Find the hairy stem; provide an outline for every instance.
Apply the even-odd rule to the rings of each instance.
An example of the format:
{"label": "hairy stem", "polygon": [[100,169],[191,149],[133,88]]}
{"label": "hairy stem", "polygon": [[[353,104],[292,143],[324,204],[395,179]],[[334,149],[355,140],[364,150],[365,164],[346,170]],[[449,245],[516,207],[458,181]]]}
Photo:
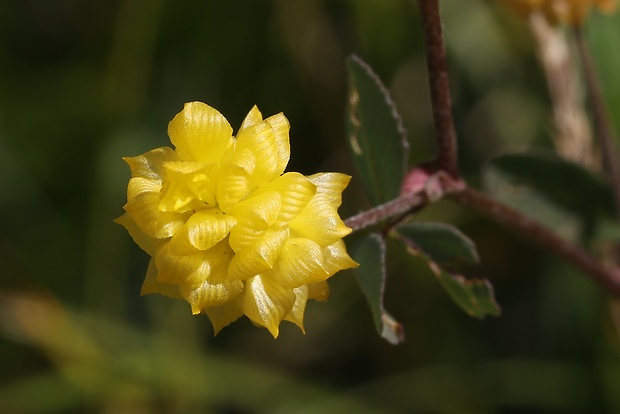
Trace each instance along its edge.
{"label": "hairy stem", "polygon": [[360,213],[345,220],[344,223],[354,231],[354,232],[376,224],[382,221],[416,211],[427,205],[427,199],[422,193],[410,193],[401,196],[391,201]]}
{"label": "hairy stem", "polygon": [[584,272],[615,295],[620,295],[620,269],[612,269],[605,266],[596,258],[580,247],[561,238],[548,228],[511,208],[504,205],[475,190],[468,188],[463,191],[449,195],[452,200],[465,207],[469,208],[494,221],[511,231],[515,234],[544,250],[552,252]]}
{"label": "hairy stem", "polygon": [[[503,226],[518,236],[545,250],[553,253],[580,269],[615,295],[620,295],[620,269],[606,267],[598,259],[582,248],[561,238],[550,229],[509,207],[502,204],[475,190],[463,186],[459,188],[447,186],[442,193],[457,203],[471,209]],[[456,135],[452,113],[452,107],[443,35],[438,0],[418,0],[423,25],[429,82],[438,154],[436,162],[436,169],[462,184],[458,172]],[[613,138],[602,100],[601,92],[595,77],[592,62],[581,34],[577,29],[576,34],[593,108],[596,127],[601,137],[606,169],[612,184],[620,218],[620,169],[614,158]],[[431,201],[425,192],[413,191],[387,203],[358,214],[344,221],[346,225],[357,231],[391,218],[397,218],[418,211]]]}
{"label": "hairy stem", "polygon": [[614,195],[617,217],[620,217],[620,168],[614,143],[615,139],[612,127],[606,109],[600,85],[597,77],[592,58],[583,33],[580,28],[575,28],[574,33],[590,102],[594,127],[596,134],[599,138],[601,147],[603,162],[603,166]]}
{"label": "hairy stem", "polygon": [[458,177],[457,148],[456,135],[452,113],[452,105],[442,26],[438,0],[418,0],[423,27],[428,74],[433,115],[438,154],[437,159],[438,167],[454,178]]}

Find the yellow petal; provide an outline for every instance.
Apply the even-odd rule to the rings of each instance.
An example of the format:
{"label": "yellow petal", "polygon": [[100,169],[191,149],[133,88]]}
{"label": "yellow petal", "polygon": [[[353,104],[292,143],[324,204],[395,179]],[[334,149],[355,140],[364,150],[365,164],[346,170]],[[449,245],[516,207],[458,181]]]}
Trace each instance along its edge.
{"label": "yellow petal", "polygon": [[308,298],[308,286],[304,285],[294,289],[295,297],[295,302],[291,311],[283,319],[292,322],[298,326],[302,331],[305,335],[305,330],[303,324],[304,316],[306,305]]}
{"label": "yellow petal", "polygon": [[233,206],[246,197],[250,190],[250,182],[248,173],[241,167],[233,164],[226,164],[220,168],[218,175],[216,192],[217,194],[217,202],[220,209],[226,213],[228,213]]}
{"label": "yellow petal", "polygon": [[290,143],[289,134],[290,126],[286,117],[281,113],[266,118],[265,121],[271,125],[276,143],[277,151],[276,175],[281,175],[284,171],[289,161],[290,155]]}
{"label": "yellow petal", "polygon": [[231,209],[231,213],[237,221],[237,225],[230,231],[230,245],[236,253],[254,244],[264,235],[267,230],[274,222],[280,212],[281,198],[278,193],[273,191],[257,195],[249,198],[237,204]]}
{"label": "yellow petal", "polygon": [[113,221],[121,225],[128,231],[130,235],[138,246],[148,254],[152,256],[155,252],[157,248],[162,242],[162,240],[157,239],[147,236],[138,226],[131,218],[128,214],[125,213]]}
{"label": "yellow petal", "polygon": [[321,247],[316,243],[306,238],[289,238],[285,243],[280,252],[280,255],[273,270],[267,274],[273,278],[276,282],[286,288],[295,288],[309,283],[313,283],[326,280],[330,275],[324,267],[322,262],[324,261]]}
{"label": "yellow petal", "polygon": [[313,198],[297,217],[289,223],[289,227],[299,235],[306,237],[316,242],[322,246],[327,246],[334,243],[351,232],[351,229],[346,226],[339,216],[336,209],[331,203],[328,197],[317,193]]}
{"label": "yellow petal", "polygon": [[263,121],[262,115],[258,109],[256,105],[254,105],[252,109],[249,112],[243,122],[239,130],[238,134],[239,134],[245,129],[250,127]]}
{"label": "yellow petal", "polygon": [[356,268],[360,265],[356,262],[348,255],[344,241],[340,240],[329,246],[325,247],[322,251],[324,259],[323,265],[329,274],[332,275],[341,270],[353,268]]}
{"label": "yellow petal", "polygon": [[228,275],[228,269],[231,261],[234,256],[234,253],[230,247],[228,239],[227,237],[205,252],[205,256],[210,264],[211,270],[207,278],[208,282],[213,284],[226,283],[231,280]]}
{"label": "yellow petal", "polygon": [[160,282],[157,279],[157,269],[155,264],[155,260],[152,258],[149,263],[146,276],[141,289],[141,295],[145,295],[157,293],[170,297],[178,299],[182,299],[179,290],[178,285],[169,284]]}
{"label": "yellow petal", "polygon": [[129,180],[127,194],[127,199],[130,204],[134,198],[142,194],[147,193],[153,193],[159,196],[162,186],[162,179],[153,179],[141,177],[133,177]]}
{"label": "yellow petal", "polygon": [[289,172],[281,176],[262,186],[253,193],[254,196],[269,191],[274,191],[279,192],[281,205],[279,213],[273,224],[280,227],[286,225],[303,210],[315,194],[316,190],[316,186],[309,180],[301,174],[293,172]]}
{"label": "yellow petal", "polygon": [[282,320],[291,310],[295,302],[296,296],[292,289],[286,289],[260,276],[254,276],[246,281],[246,286],[243,295],[243,309],[245,314],[256,324],[266,327],[275,339],[279,333],[279,325]]}
{"label": "yellow petal", "polygon": [[182,285],[198,285],[204,282],[211,272],[211,267],[206,252],[197,251],[198,253],[190,255],[179,255],[175,254],[171,251],[169,243],[164,243],[155,256],[155,261],[158,271],[158,282]]}
{"label": "yellow petal", "polygon": [[240,167],[250,176],[255,172],[257,164],[257,159],[255,153],[249,148],[243,148],[237,146],[234,153],[232,157],[226,160],[225,164],[231,164]]}
{"label": "yellow petal", "polygon": [[198,211],[189,218],[182,228],[177,231],[170,241],[170,249],[176,254],[182,255],[187,254],[196,254],[196,250],[206,250],[211,248],[224,239],[235,225],[236,219],[230,215],[225,214],[216,208],[212,208]]}
{"label": "yellow petal", "polygon": [[217,332],[244,314],[255,324],[265,327],[277,338],[281,320],[291,321],[302,329],[306,303],[309,298],[324,300],[330,289],[325,280],[338,270],[358,266],[348,255],[341,238],[350,232],[337,214],[342,192],[351,177],[342,174],[323,173],[308,177],[295,173],[283,174],[290,158],[289,123],[282,113],[264,119],[256,106],[250,109],[235,139],[228,121],[216,110],[201,102],[191,102],[169,123],[168,132],[175,149],[162,147],[136,157],[125,158],[132,172],[127,193],[126,213],[115,221],[127,229],[138,245],[152,256],[141,294],[158,293],[187,300],[194,314],[206,312]]}
{"label": "yellow petal", "polygon": [[172,212],[162,212],[158,207],[160,200],[160,192],[146,191],[146,187],[142,185],[153,181],[140,178],[131,178],[128,191],[128,202],[124,208],[130,217],[147,236],[159,239],[165,239],[173,236],[183,225],[187,218],[187,214]]}
{"label": "yellow petal", "polygon": [[351,177],[345,174],[337,173],[318,173],[307,177],[309,180],[317,186],[317,193],[326,196],[333,207],[337,208],[341,205],[342,199],[342,192],[347,186],[351,178]]}
{"label": "yellow petal", "polygon": [[163,163],[169,161],[178,161],[178,155],[170,147],[162,147],[150,151],[144,154],[134,157],[124,157],[123,159],[129,166],[133,177],[139,177],[153,179],[157,180],[162,179],[165,174],[163,167]]}
{"label": "yellow petal", "polygon": [[329,295],[330,290],[327,281],[322,281],[324,282],[320,282],[308,285],[308,299],[313,299],[319,301],[326,301]]}
{"label": "yellow petal", "polygon": [[166,171],[166,176],[161,191],[163,195],[158,207],[164,211],[170,211],[183,212],[194,209],[199,209],[209,206],[215,206],[215,186],[217,170],[217,166],[213,164],[206,165],[202,163],[192,162],[168,162],[163,165]]}
{"label": "yellow petal", "polygon": [[272,269],[280,253],[281,248],[288,236],[288,230],[274,231],[269,230],[265,233],[263,237],[254,244],[236,253],[230,263],[228,271],[228,277],[232,280],[244,280],[266,271]]}
{"label": "yellow petal", "polygon": [[221,329],[243,316],[243,312],[238,305],[236,300],[232,300],[221,305],[204,309],[203,311],[209,318],[213,326],[215,335],[217,335]]}
{"label": "yellow petal", "polygon": [[237,136],[234,154],[231,160],[234,164],[240,162],[236,159],[242,156],[247,158],[246,152],[249,151],[253,154],[255,162],[254,168],[250,175],[250,180],[256,185],[261,185],[273,179],[279,175],[276,172],[278,157],[278,149],[272,128],[268,122],[261,122],[244,129]]}
{"label": "yellow petal", "polygon": [[203,283],[197,286],[181,285],[179,290],[184,299],[191,305],[192,313],[195,315],[200,313],[204,308],[222,305],[231,300],[243,290],[243,282],[239,281],[235,281],[219,284],[212,284],[205,280]]}
{"label": "yellow petal", "polygon": [[217,110],[201,102],[186,103],[183,110],[173,118],[168,127],[168,133],[172,143],[176,147],[176,151],[182,161],[194,161],[208,163],[219,162],[227,151],[231,150],[233,144],[232,129],[225,117]]}

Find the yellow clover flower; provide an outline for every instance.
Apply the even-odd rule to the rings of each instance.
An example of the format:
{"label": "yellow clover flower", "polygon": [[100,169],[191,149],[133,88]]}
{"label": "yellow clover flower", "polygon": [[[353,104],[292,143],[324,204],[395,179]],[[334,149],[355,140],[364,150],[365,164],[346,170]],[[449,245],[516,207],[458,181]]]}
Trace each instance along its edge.
{"label": "yellow clover flower", "polygon": [[204,103],[192,101],[169,123],[168,134],[175,149],[162,147],[135,157],[125,158],[131,170],[124,215],[115,220],[126,228],[135,241],[151,257],[141,294],[157,293],[186,300],[194,314],[207,313],[216,333],[245,314],[253,323],[267,328],[274,337],[278,337],[280,321],[292,321],[303,330],[303,318],[307,299],[325,300],[330,292],[326,280],[338,271],[358,266],[347,254],[342,238],[351,232],[337,214],[342,192],[350,180],[349,176],[338,173],[320,173],[307,177],[295,172],[284,172],[290,156],[288,119],[281,113],[264,120],[257,107],[253,107],[243,122],[236,138],[232,136],[232,128],[222,114]]}
{"label": "yellow clover flower", "polygon": [[609,13],[615,10],[616,0],[499,0],[509,8],[521,16],[526,17],[535,12],[541,12],[549,22],[556,24],[561,22],[575,26],[581,26],[589,13],[592,6],[596,7],[603,12]]}

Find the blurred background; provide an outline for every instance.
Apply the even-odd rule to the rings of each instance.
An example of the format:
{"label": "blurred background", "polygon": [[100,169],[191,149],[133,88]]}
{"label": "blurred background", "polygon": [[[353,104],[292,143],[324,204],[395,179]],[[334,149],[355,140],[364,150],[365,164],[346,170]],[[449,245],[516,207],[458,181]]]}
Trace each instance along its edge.
{"label": "blurred background", "polygon": [[[254,103],[266,116],[283,111],[291,122],[291,172],[341,171],[354,176],[340,211],[344,218],[368,207],[349,156],[343,127],[346,85],[345,57],[356,53],[373,67],[393,94],[412,142],[411,163],[432,159],[434,151],[424,56],[416,2],[397,0],[150,1],[0,0],[0,413],[398,413],[535,413],[620,412],[620,305],[579,272],[519,240],[492,223],[445,201],[428,208],[417,219],[453,222],[478,244],[482,264],[465,270],[466,277],[487,277],[494,285],[503,315],[481,321],[469,318],[451,302],[427,268],[405,255],[399,245],[390,246],[386,309],[405,326],[406,342],[392,347],[376,334],[369,309],[351,272],[342,272],[330,279],[331,297],[326,303],[309,303],[303,335],[295,325],[285,323],[277,340],[242,318],[215,337],[207,317],[191,315],[188,304],[159,296],[138,296],[149,258],[113,220],[122,213],[130,171],[121,158],[169,144],[166,125],[187,101],[201,100],[215,107],[237,128]],[[553,149],[550,98],[529,27],[489,0],[442,1],[463,173],[474,186],[482,187],[484,165],[494,155],[531,148]],[[586,30],[614,120],[620,122],[620,47],[620,16],[592,16]],[[560,209],[547,209],[550,218],[570,228],[576,219]]]}

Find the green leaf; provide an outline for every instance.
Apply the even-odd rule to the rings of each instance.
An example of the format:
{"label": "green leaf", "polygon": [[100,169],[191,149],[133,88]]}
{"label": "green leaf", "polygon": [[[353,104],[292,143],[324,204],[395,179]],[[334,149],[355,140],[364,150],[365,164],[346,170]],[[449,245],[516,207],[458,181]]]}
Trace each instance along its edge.
{"label": "green leaf", "polygon": [[349,83],[346,117],[348,140],[358,172],[361,178],[370,201],[375,206],[396,198],[399,194],[401,183],[407,167],[409,146],[401,119],[387,90],[378,77],[366,63],[356,56],[352,56],[347,59]]}
{"label": "green leaf", "polygon": [[525,215],[543,224],[560,236],[567,240],[577,242],[592,233],[594,228],[594,219],[587,217],[581,217],[573,212],[567,210],[536,190],[529,186],[516,184],[514,177],[510,176],[496,168],[487,168],[484,174],[485,187],[488,193],[497,201],[513,208]]}
{"label": "green leaf", "polygon": [[441,268],[431,266],[433,272],[445,290],[457,305],[463,309],[469,315],[481,319],[488,315],[497,316],[501,313],[499,306],[495,300],[493,288],[489,281],[485,279],[478,279],[466,280],[462,275],[452,274]]}
{"label": "green leaf", "polygon": [[[475,279],[469,280],[461,275],[452,272],[439,265],[435,260],[452,264],[457,259],[469,259],[471,263],[477,262],[478,257],[475,247],[472,242],[458,231],[450,226],[436,223],[430,223],[425,230],[424,225],[419,226],[423,231],[417,232],[416,226],[406,225],[398,229],[395,234],[405,245],[409,254],[422,258],[427,264],[442,286],[455,303],[469,315],[481,319],[488,315],[496,316],[500,314],[500,308],[495,300],[492,285],[486,280]],[[434,227],[437,240],[432,240],[430,236],[433,232],[428,230]],[[425,249],[434,251],[428,254]],[[425,246],[421,241],[429,242]],[[423,223],[414,223],[419,225]]]}
{"label": "green leaf", "polygon": [[461,262],[471,264],[475,264],[479,262],[479,258],[476,247],[472,240],[455,227],[447,224],[434,222],[416,222],[414,223],[409,223],[399,227],[396,232],[403,236],[416,246],[417,250],[422,251],[434,261],[444,264],[453,264]]}
{"label": "green leaf", "polygon": [[379,234],[370,234],[358,242],[352,250],[352,257],[361,265],[354,270],[357,276],[359,284],[371,308],[376,329],[379,334],[385,339],[392,344],[398,344],[404,340],[404,332],[402,326],[390,315],[385,311],[383,303],[386,275],[386,267],[385,262],[386,250],[385,241]]}
{"label": "green leaf", "polygon": [[514,183],[527,185],[535,189],[551,201],[564,209],[581,215],[590,217],[602,215],[611,216],[615,215],[613,195],[607,185],[598,177],[579,165],[562,159],[552,154],[536,153],[503,155],[491,161],[490,166],[512,177]]}

